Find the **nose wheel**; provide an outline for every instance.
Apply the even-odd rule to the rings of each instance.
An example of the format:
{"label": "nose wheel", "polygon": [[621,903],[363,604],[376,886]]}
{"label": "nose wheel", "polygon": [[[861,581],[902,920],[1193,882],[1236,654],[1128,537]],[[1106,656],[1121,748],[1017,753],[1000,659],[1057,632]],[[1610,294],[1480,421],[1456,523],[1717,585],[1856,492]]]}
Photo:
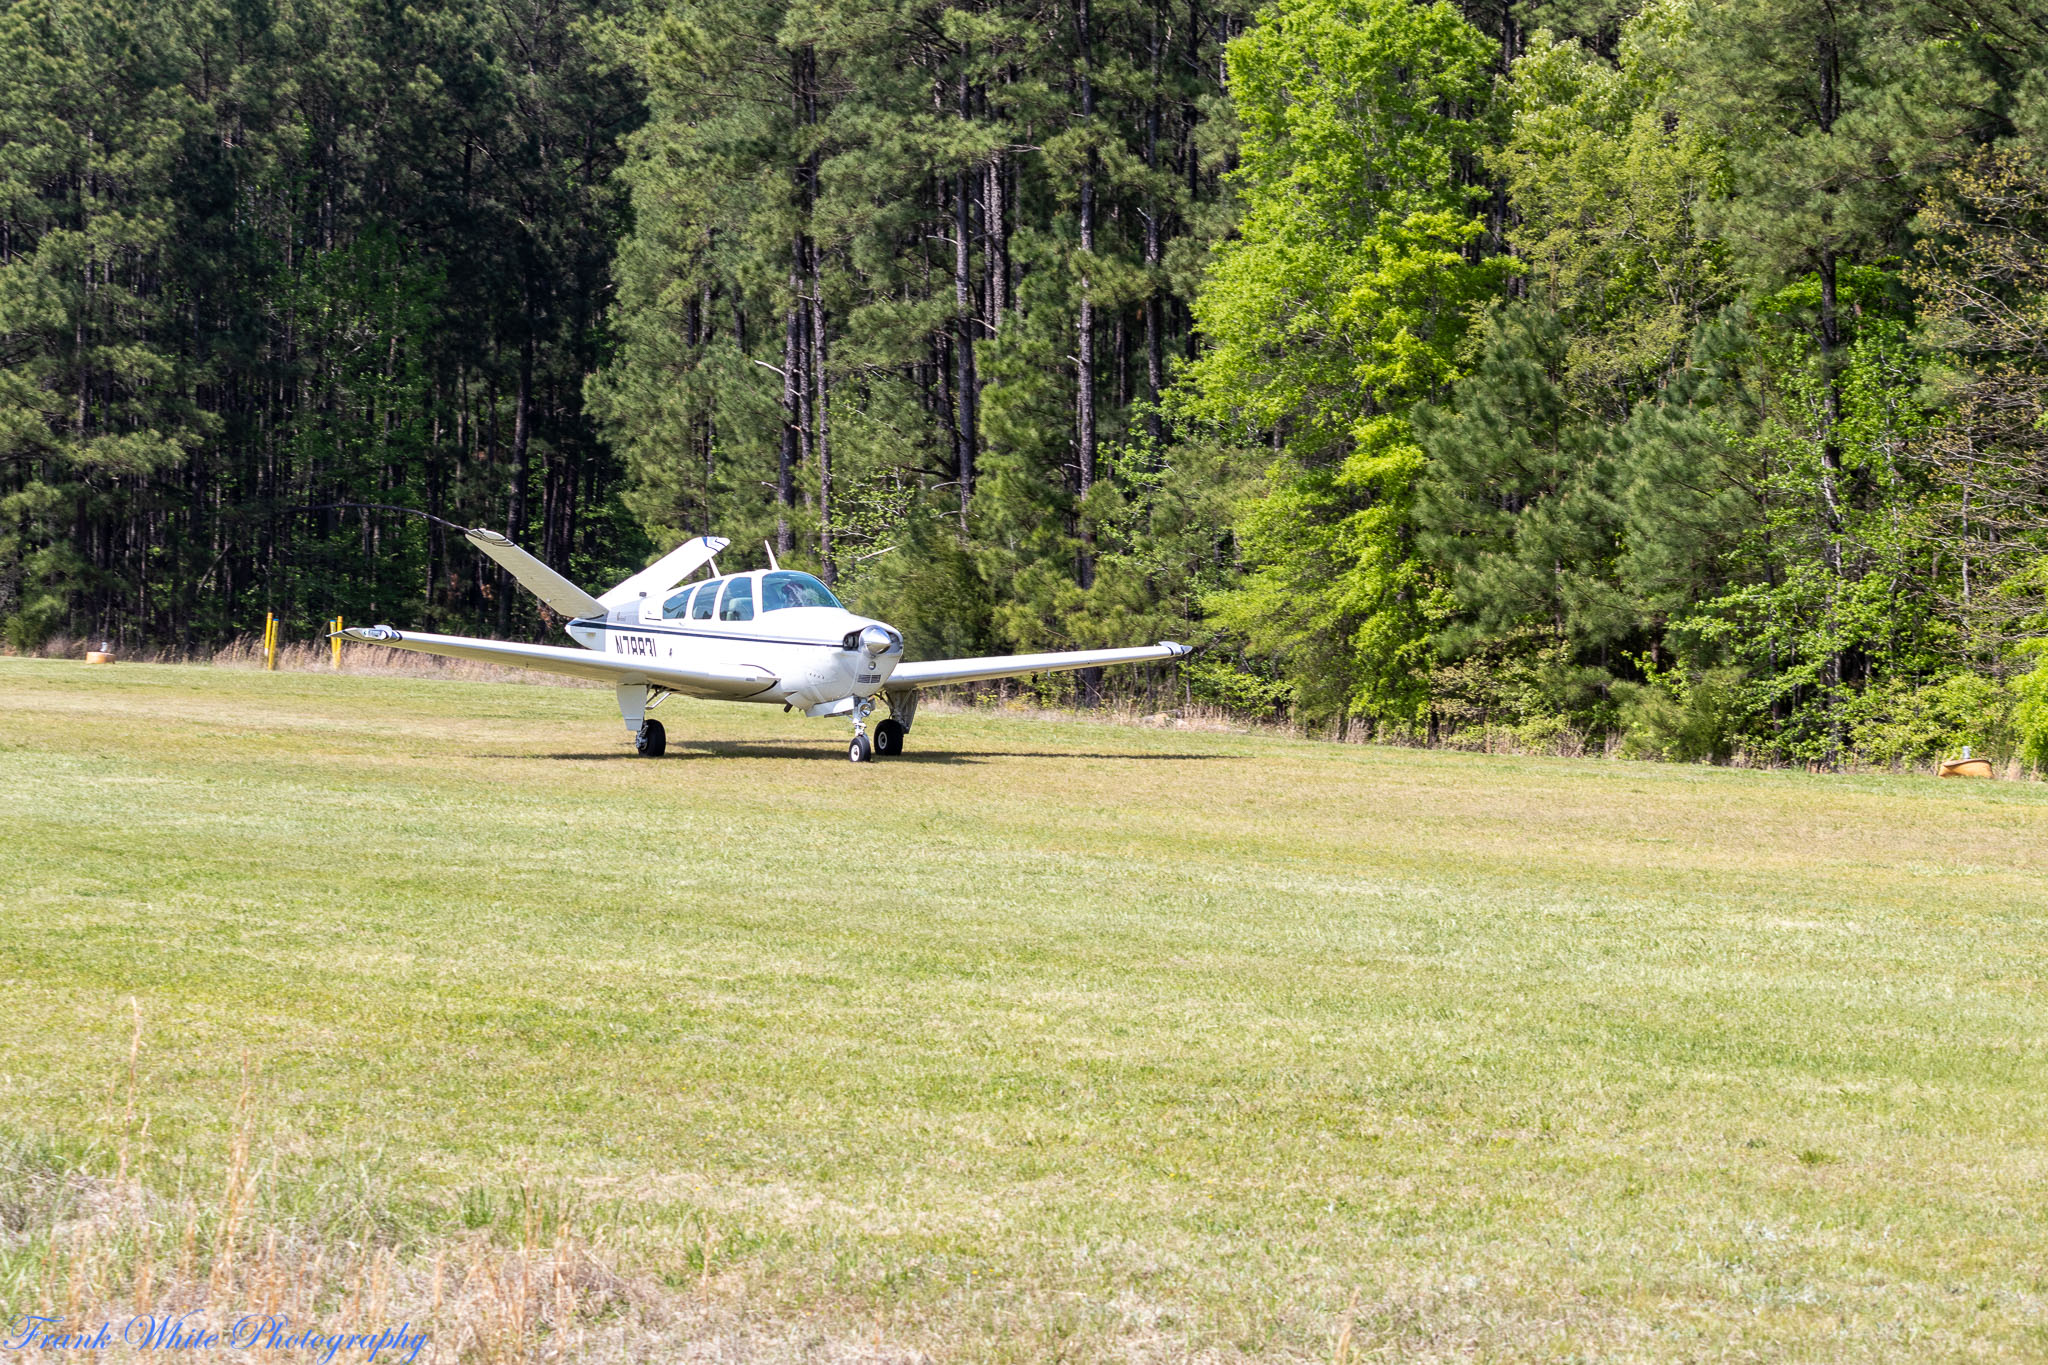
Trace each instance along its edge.
{"label": "nose wheel", "polygon": [[854,733],[848,749],[848,757],[852,762],[860,763],[902,752],[903,729],[892,719],[886,720],[877,726],[872,738],[868,735],[866,723],[875,706],[874,698],[856,699],[853,714]]}

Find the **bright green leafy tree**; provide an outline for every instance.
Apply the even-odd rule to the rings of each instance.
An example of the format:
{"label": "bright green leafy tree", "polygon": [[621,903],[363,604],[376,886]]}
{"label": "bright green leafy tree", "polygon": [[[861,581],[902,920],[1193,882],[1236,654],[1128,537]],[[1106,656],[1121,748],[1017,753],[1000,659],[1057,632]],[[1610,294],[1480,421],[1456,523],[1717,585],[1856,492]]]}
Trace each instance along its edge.
{"label": "bright green leafy tree", "polygon": [[1253,652],[1280,660],[1307,714],[1351,714],[1411,725],[1426,719],[1431,579],[1416,551],[1411,504],[1424,456],[1412,437],[1411,409],[1455,379],[1470,306],[1497,290],[1507,262],[1475,257],[1485,227],[1470,166],[1484,142],[1494,44],[1445,3],[1421,7],[1404,0],[1284,0],[1229,48],[1232,98],[1242,129],[1240,233],[1217,249],[1195,311],[1210,348],[1188,369],[1180,410],[1220,431],[1269,443],[1274,455],[1263,492],[1246,504],[1238,523],[1247,581],[1210,601],[1218,624],[1241,634]]}

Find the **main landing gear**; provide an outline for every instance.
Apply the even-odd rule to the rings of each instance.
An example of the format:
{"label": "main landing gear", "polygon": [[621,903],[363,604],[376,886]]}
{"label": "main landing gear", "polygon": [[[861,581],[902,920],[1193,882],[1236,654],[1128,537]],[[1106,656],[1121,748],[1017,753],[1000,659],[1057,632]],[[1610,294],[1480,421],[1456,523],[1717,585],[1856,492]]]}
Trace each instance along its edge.
{"label": "main landing gear", "polygon": [[873,698],[856,699],[853,715],[854,733],[848,749],[849,760],[857,763],[869,761],[874,758],[898,756],[903,752],[906,727],[893,717],[884,720],[877,725],[871,738],[867,731],[867,720],[876,705]]}
{"label": "main landing gear", "polygon": [[666,746],[665,730],[661,723],[645,714],[671,694],[667,690],[639,683],[623,684],[617,686],[616,693],[621,719],[629,733],[633,736],[635,752],[641,757],[658,758],[664,754]]}
{"label": "main landing gear", "polygon": [[659,720],[645,719],[635,737],[635,752],[640,756],[650,758],[659,758],[664,754],[666,745],[665,730]]}

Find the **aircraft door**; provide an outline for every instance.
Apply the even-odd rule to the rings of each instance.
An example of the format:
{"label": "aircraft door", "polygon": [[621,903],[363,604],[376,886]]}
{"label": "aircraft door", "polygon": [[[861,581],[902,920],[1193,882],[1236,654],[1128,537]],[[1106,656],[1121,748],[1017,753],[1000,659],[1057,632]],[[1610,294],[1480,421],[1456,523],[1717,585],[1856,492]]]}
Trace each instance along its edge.
{"label": "aircraft door", "polygon": [[719,620],[731,622],[750,621],[754,616],[754,580],[750,577],[738,577],[729,581],[719,607]]}

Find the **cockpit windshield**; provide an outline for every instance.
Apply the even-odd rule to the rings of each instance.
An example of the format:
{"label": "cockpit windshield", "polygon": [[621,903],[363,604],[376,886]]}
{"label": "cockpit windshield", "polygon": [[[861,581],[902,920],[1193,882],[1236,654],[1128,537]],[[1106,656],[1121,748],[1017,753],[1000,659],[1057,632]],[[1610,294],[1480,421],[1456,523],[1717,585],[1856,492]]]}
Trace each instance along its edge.
{"label": "cockpit windshield", "polygon": [[764,575],[761,581],[761,612],[766,612],[795,607],[824,607],[837,608],[841,605],[826,586],[818,579],[808,574],[794,571],[775,571]]}

